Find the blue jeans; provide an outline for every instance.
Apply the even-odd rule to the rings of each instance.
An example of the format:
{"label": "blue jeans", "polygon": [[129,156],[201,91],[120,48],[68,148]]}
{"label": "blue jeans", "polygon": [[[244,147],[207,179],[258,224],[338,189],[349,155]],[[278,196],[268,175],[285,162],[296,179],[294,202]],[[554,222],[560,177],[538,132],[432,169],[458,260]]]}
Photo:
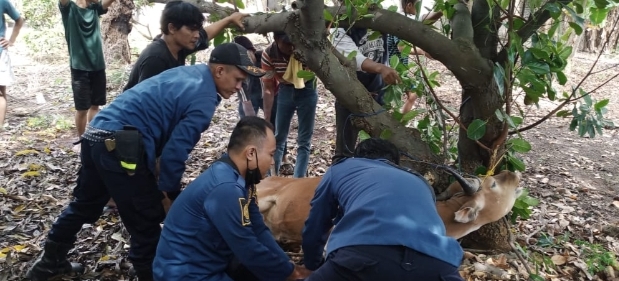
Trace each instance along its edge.
{"label": "blue jeans", "polygon": [[290,126],[293,116],[296,110],[299,124],[297,143],[298,147],[296,161],[294,169],[294,178],[306,177],[309,160],[311,141],[313,133],[317,101],[318,100],[317,93],[312,81],[308,81],[304,89],[295,89],[293,85],[287,85],[281,84],[278,91],[277,108],[277,114],[275,122],[276,131],[275,136],[276,140],[275,167],[276,174],[279,174],[279,170],[287,139],[289,134]]}

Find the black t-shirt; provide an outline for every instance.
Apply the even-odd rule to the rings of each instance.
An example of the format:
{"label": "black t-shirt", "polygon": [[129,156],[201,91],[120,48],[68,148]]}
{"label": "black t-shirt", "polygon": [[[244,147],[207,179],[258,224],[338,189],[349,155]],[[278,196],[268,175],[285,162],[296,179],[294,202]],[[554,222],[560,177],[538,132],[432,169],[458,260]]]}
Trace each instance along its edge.
{"label": "black t-shirt", "polygon": [[186,57],[195,52],[208,48],[208,37],[204,29],[200,29],[200,38],[196,44],[196,48],[193,50],[181,50],[178,54],[178,59],[175,59],[168,48],[164,40],[161,39],[159,34],[142,52],[131,70],[127,84],[123,89],[123,92],[131,88],[140,82],[164,71],[172,68],[185,65]]}

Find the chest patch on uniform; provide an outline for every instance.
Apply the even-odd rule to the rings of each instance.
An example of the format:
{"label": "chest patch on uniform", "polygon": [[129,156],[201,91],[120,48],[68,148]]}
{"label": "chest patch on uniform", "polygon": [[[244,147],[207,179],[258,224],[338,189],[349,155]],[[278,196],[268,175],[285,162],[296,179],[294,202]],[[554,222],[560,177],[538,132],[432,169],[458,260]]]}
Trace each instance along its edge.
{"label": "chest patch on uniform", "polygon": [[247,226],[251,224],[251,220],[250,219],[248,205],[249,207],[249,201],[245,198],[239,198],[239,202],[241,213],[241,222],[243,226]]}

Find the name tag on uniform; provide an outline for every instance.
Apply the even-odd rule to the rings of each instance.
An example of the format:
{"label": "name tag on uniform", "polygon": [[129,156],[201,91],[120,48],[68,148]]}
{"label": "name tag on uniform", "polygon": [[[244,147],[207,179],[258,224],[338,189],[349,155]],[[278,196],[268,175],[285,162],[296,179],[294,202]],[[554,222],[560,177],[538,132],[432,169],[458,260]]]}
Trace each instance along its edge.
{"label": "name tag on uniform", "polygon": [[241,222],[243,226],[246,226],[251,225],[251,221],[250,219],[248,205],[249,207],[249,202],[247,199],[243,198],[239,198],[239,202],[241,211]]}

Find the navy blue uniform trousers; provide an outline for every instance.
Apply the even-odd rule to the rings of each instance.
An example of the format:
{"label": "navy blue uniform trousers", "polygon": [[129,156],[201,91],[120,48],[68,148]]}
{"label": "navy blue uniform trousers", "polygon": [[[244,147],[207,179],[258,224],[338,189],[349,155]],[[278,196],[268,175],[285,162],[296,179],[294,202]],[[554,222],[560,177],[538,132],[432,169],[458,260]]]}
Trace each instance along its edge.
{"label": "navy blue uniform trousers", "polygon": [[136,173],[131,176],[120,166],[120,162],[113,152],[108,152],[103,142],[93,142],[82,138],[81,145],[81,166],[78,174],[77,185],[73,191],[74,199],[57,219],[49,233],[49,238],[55,242],[73,244],[76,239],[76,235],[85,223],[94,224],[101,215],[104,207],[111,197],[115,201],[121,220],[131,236],[129,257],[135,268],[151,268],[161,231],[160,224],[166,216],[162,205],[163,193],[157,189],[157,183],[154,176],[143,162],[137,165]]}
{"label": "navy blue uniform trousers", "polygon": [[458,268],[450,264],[403,246],[364,246],[351,246],[338,249],[329,254],[325,263],[310,275],[305,281],[366,281],[386,280],[395,281],[405,280],[442,281],[464,281],[459,274]]}

